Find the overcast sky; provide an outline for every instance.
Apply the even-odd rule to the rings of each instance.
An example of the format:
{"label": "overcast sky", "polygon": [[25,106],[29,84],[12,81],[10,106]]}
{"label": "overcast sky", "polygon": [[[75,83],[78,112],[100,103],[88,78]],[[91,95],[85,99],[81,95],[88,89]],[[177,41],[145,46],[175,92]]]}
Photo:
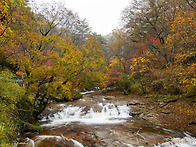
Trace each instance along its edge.
{"label": "overcast sky", "polygon": [[[43,2],[55,1],[60,2],[58,1],[65,3],[66,8],[73,10],[73,11],[78,13],[81,18],[86,18],[89,23],[90,27],[92,27],[93,31],[97,32],[99,34],[106,35],[112,32],[112,30],[119,26],[120,19],[120,15],[123,9],[129,4],[131,0],[42,0]],[[41,0],[35,0],[39,2],[40,2]]]}

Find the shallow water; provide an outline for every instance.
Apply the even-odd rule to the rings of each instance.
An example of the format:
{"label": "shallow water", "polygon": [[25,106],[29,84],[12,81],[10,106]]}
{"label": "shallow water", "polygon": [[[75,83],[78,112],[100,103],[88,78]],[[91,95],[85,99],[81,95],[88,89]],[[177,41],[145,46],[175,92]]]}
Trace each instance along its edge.
{"label": "shallow water", "polygon": [[95,109],[91,108],[87,111],[85,111],[85,107],[81,107],[69,105],[70,106],[64,105],[63,106],[63,110],[54,114],[51,114],[42,118],[41,122],[46,122],[48,123],[43,123],[42,126],[56,126],[71,123],[82,123],[91,125],[92,124],[112,124],[121,123],[125,122],[127,118],[131,117],[130,114],[130,109],[129,107],[125,105],[121,106],[115,106],[114,104],[110,103],[105,104],[101,103],[96,104],[101,107],[101,111],[93,110]]}
{"label": "shallow water", "polygon": [[122,147],[154,146],[161,147],[192,147],[196,146],[196,138],[192,137],[192,135],[188,133],[180,132],[174,130],[170,130],[156,126],[146,121],[142,120],[138,120],[134,119],[131,115],[131,107],[126,105],[129,102],[123,101],[108,100],[103,96],[90,96],[85,96],[81,99],[77,101],[65,103],[58,103],[52,104],[48,106],[41,116],[43,118],[39,121],[42,123],[43,129],[39,134],[35,134],[26,139],[27,145],[25,146],[42,147],[62,146],[79,147],[87,146],[104,147],[115,147],[113,146]]}

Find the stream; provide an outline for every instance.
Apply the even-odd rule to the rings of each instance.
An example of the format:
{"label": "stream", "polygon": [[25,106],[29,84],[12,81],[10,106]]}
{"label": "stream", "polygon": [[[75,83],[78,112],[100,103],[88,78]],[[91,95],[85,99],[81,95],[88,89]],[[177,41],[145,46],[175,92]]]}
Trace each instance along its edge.
{"label": "stream", "polygon": [[84,95],[82,99],[76,101],[63,103],[54,103],[49,105],[44,112],[40,115],[41,119],[40,120],[43,130],[39,133],[27,136],[25,143],[22,147],[116,147],[162,147],[196,147],[196,138],[188,132],[180,132],[173,130],[171,130],[157,126],[144,120],[138,120],[132,117],[132,113],[131,106],[127,106],[128,100],[120,101],[108,99],[104,96],[98,95],[92,95],[88,93],[83,93]]}

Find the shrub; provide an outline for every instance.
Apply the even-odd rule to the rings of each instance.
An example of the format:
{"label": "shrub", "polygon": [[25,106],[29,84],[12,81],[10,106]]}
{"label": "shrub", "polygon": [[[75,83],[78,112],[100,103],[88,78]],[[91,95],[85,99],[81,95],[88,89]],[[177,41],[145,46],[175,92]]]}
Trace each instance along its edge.
{"label": "shrub", "polygon": [[1,76],[0,83],[0,109],[1,107],[0,114],[0,146],[8,146],[17,136],[19,120],[18,117],[18,111],[17,106],[16,106],[19,101],[25,94],[25,88],[20,86],[12,81],[10,79],[14,77],[16,75],[12,74],[9,70],[4,70],[0,72],[0,78]]}

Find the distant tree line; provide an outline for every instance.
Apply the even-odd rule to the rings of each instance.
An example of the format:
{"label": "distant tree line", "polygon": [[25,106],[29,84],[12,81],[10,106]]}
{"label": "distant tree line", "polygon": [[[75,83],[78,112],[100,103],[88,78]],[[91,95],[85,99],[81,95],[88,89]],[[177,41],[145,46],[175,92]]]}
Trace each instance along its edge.
{"label": "distant tree line", "polygon": [[188,96],[195,96],[196,84],[195,73],[196,39],[196,31],[195,33],[196,25],[196,2],[192,0],[133,0],[129,6],[125,8],[122,14],[122,28],[114,30],[112,34],[107,39],[107,49],[109,54],[107,54],[108,71],[108,84],[115,86],[126,93],[135,93],[137,94],[148,93],[169,94],[174,95],[182,94]]}

